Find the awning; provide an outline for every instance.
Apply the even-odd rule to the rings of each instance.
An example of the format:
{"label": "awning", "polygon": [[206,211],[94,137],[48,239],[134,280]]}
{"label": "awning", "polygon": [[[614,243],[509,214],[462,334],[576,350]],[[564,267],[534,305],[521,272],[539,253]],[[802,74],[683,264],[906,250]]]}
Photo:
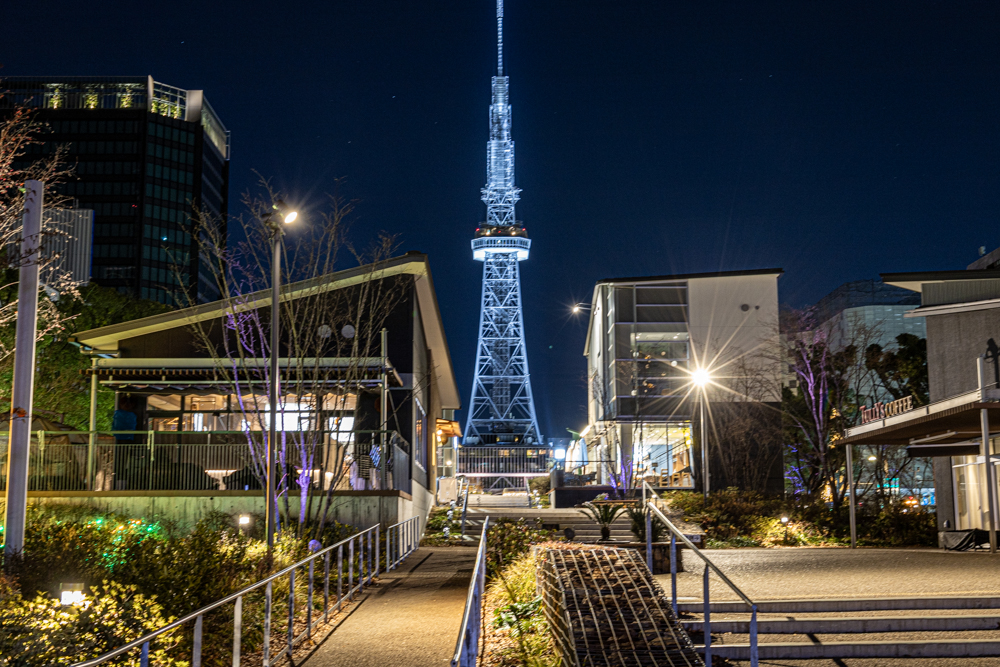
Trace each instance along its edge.
{"label": "awning", "polygon": [[[930,446],[940,447],[951,444],[960,444],[969,449],[969,440],[981,437],[981,409],[987,409],[992,430],[1000,431],[1000,402],[981,402],[977,400],[953,406],[927,414],[925,407],[879,422],[885,426],[867,425],[848,429],[848,436],[835,443],[839,445],[865,444],[870,445],[929,446],[924,451],[933,451]],[[948,456],[965,454],[958,447],[948,453],[934,454],[921,454],[921,456]]]}

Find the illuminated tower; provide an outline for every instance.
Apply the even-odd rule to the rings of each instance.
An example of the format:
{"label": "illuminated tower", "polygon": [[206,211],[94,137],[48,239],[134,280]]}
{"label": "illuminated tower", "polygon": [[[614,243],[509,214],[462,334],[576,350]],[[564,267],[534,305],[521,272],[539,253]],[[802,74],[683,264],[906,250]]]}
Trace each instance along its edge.
{"label": "illuminated tower", "polygon": [[528,446],[541,443],[533,401],[526,353],[518,262],[528,259],[530,243],[522,223],[516,220],[515,207],[520,191],[514,184],[514,143],[511,139],[511,110],[508,94],[508,77],[504,76],[502,40],[503,0],[497,0],[498,72],[492,79],[492,102],[490,108],[490,138],[487,148],[487,181],[481,196],[487,208],[487,220],[478,227],[472,245],[474,259],[484,262],[482,301],[476,366],[465,436],[465,444]]}

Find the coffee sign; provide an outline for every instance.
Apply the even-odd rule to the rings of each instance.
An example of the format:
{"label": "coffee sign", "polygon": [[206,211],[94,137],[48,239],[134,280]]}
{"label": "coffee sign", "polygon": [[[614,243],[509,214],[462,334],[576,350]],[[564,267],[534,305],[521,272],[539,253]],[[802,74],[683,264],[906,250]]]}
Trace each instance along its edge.
{"label": "coffee sign", "polygon": [[861,423],[863,424],[898,415],[913,409],[913,396],[908,396],[901,399],[886,403],[880,402],[875,403],[872,408],[861,408]]}

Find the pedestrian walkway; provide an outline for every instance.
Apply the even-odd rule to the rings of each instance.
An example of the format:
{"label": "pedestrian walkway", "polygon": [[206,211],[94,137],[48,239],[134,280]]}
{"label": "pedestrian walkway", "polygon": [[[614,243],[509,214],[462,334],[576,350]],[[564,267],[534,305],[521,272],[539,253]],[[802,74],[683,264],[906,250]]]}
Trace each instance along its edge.
{"label": "pedestrian walkway", "polygon": [[470,547],[422,547],[410,556],[397,570],[380,574],[378,585],[366,590],[366,596],[317,649],[301,664],[305,667],[384,667],[390,665],[404,665],[408,667],[441,667],[449,664],[456,643],[477,549]]}

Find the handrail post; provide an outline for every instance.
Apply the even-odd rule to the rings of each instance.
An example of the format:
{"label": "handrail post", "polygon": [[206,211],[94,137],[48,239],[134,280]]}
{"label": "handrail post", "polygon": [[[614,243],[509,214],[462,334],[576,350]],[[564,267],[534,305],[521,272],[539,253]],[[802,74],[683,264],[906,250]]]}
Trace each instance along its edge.
{"label": "handrail post", "polygon": [[324,556],[324,622],[328,622],[329,616],[329,584],[330,562],[330,553],[328,550]]}
{"label": "handrail post", "polygon": [[243,597],[239,596],[236,601],[234,607],[234,622],[232,667],[240,667],[241,655],[242,621],[242,605]]}
{"label": "handrail post", "polygon": [[342,584],[343,564],[343,546],[342,544],[338,547],[337,568],[337,612],[341,612],[343,595],[342,592],[343,588]]}
{"label": "handrail post", "polygon": [[203,616],[200,615],[196,618],[194,630],[193,644],[192,667],[201,667],[202,655],[203,623]]}
{"label": "handrail post", "polygon": [[675,617],[679,616],[678,615],[677,576],[677,545],[676,536],[671,532],[670,562],[671,576],[671,592],[672,606]]}
{"label": "handrail post", "polygon": [[309,562],[308,586],[307,603],[307,637],[311,638],[313,602],[314,576],[314,559]]}
{"label": "handrail post", "polygon": [[750,634],[750,655],[751,667],[758,667],[758,649],[757,614],[757,605],[753,604],[751,607]]}
{"label": "handrail post", "polygon": [[380,573],[380,562],[381,540],[380,524],[376,524],[375,529],[375,541],[376,547],[375,554],[374,574],[377,578]]}
{"label": "handrail post", "polygon": [[703,585],[703,623],[704,645],[705,651],[704,660],[706,667],[712,667],[711,644],[710,615],[710,569],[707,561],[704,566]]}
{"label": "handrail post", "polygon": [[142,644],[140,659],[140,667],[148,667],[149,663],[149,642],[147,641]]}
{"label": "handrail post", "polygon": [[263,657],[262,661],[263,667],[270,667],[270,644],[272,600],[272,582],[268,581],[265,588],[264,632],[263,645]]}
{"label": "handrail post", "polygon": [[349,542],[348,573],[348,597],[352,602],[354,598],[354,587],[353,583],[354,565],[354,538],[352,537]]}
{"label": "handrail post", "polygon": [[152,490],[154,485],[154,466],[155,454],[154,450],[155,442],[155,438],[154,431],[150,430],[147,434],[149,449],[149,459],[148,463],[149,473],[149,484],[147,489]]}
{"label": "handrail post", "polygon": [[645,515],[646,547],[646,552],[647,566],[652,576],[653,570],[652,524],[652,513],[648,506],[644,505]]}
{"label": "handrail post", "polygon": [[292,569],[289,576],[289,588],[288,617],[287,640],[287,653],[290,660],[292,657],[293,642],[294,636],[294,620],[295,598],[295,570]]}
{"label": "handrail post", "polygon": [[358,554],[359,589],[359,593],[363,592],[365,580],[365,542],[364,535],[359,535],[358,538],[359,547]]}

